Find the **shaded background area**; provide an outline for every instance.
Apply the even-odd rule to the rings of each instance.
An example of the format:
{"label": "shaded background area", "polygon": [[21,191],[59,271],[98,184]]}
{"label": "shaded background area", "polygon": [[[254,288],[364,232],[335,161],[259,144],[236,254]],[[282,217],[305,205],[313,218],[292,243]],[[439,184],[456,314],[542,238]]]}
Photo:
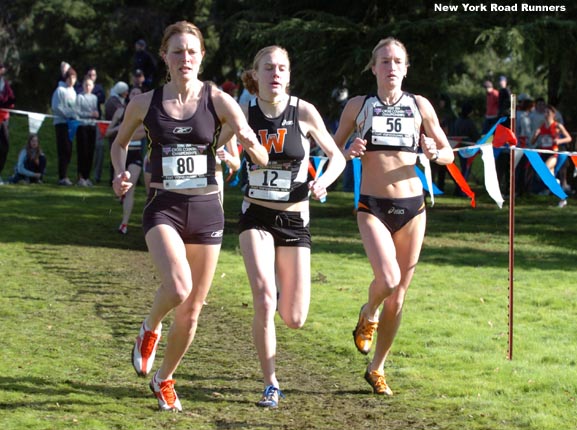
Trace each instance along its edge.
{"label": "shaded background area", "polygon": [[[287,48],[292,58],[292,92],[316,104],[326,118],[335,118],[338,108],[331,99],[331,91],[346,81],[350,94],[364,93],[372,88],[375,82],[369,72],[362,72],[377,41],[391,35],[403,41],[409,50],[411,66],[405,85],[406,90],[425,95],[435,103],[441,93],[450,94],[457,109],[463,100],[470,99],[476,108],[473,116],[483,116],[485,95],[480,83],[487,78],[495,82],[500,74],[506,74],[513,93],[528,93],[534,97],[542,96],[562,111],[568,131],[577,128],[577,106],[572,102],[577,96],[577,8],[573,2],[564,2],[557,12],[521,12],[521,2],[498,2],[505,6],[517,5],[519,12],[464,12],[460,2],[457,12],[435,11],[435,1],[425,0],[406,2],[363,0],[352,2],[336,2],[325,0],[297,0],[289,2],[274,0],[144,0],[138,1],[90,0],[3,0],[0,10],[0,60],[7,64],[9,77],[16,92],[18,108],[47,112],[51,95],[55,87],[60,61],[68,61],[81,75],[90,64],[97,67],[100,81],[108,90],[117,79],[129,82],[135,40],[142,38],[147,41],[150,52],[157,54],[164,27],[177,20],[186,19],[198,25],[205,35],[207,51],[202,77],[220,83],[226,78],[237,81],[241,71],[248,67],[257,49],[270,44],[280,44]],[[156,83],[161,83],[165,74],[160,60]],[[523,2],[533,8],[542,2]]]}

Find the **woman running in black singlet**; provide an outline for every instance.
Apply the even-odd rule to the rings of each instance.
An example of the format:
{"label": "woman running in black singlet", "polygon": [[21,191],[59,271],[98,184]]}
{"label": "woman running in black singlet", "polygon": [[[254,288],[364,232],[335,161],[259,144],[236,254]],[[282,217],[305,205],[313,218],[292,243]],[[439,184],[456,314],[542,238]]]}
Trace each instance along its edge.
{"label": "woman running in black singlet", "polygon": [[158,89],[136,96],[126,108],[125,116],[111,150],[111,157],[115,171],[113,189],[118,196],[125,194],[132,185],[129,173],[125,169],[127,150],[132,134],[140,124],[144,124],[148,139],[148,156],[151,174],[150,190],[143,215],[143,227],[149,252],[161,278],[161,284],[155,296],[151,310],[143,322],[132,352],[133,366],[139,376],[146,376],[152,369],[164,317],[174,309],[174,315],[162,362],[149,384],[157,399],[161,410],[181,411],[181,404],[174,388],[173,375],[193,340],[201,310],[213,278],[222,240],[224,218],[215,177],[216,150],[221,128],[225,123],[232,129],[246,152],[260,165],[267,165],[268,155],[247,123],[242,111],[234,99],[227,94],[198,79],[199,68],[205,53],[203,38],[199,29],[191,23],[181,21],[166,27],[161,45],[160,54],[166,64],[170,79],[168,83]]}
{"label": "woman running in black singlet", "polygon": [[[269,164],[260,168],[249,153],[245,158],[244,169],[248,177],[240,222],[240,245],[253,295],[254,316],[253,321],[253,335],[264,379],[264,392],[257,405],[263,407],[277,407],[281,393],[275,371],[276,347],[275,314],[277,310],[284,323],[291,328],[302,328],[307,316],[310,300],[310,256],[311,238],[309,228],[309,195],[318,200],[326,196],[328,186],[336,180],[345,167],[345,160],[325,126],[321,117],[314,105],[286,93],[290,79],[290,64],[287,52],[279,46],[270,46],[258,51],[253,62],[253,69],[242,76],[245,87],[253,90],[258,96],[244,107],[250,125],[269,153]],[[309,182],[308,175],[310,141],[312,137],[329,159],[329,165],[323,175]]]}

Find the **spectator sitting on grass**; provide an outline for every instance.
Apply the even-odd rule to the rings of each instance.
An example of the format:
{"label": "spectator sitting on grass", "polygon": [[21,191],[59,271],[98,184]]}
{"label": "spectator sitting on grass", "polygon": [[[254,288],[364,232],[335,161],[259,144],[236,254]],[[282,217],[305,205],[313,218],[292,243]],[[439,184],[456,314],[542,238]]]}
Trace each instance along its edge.
{"label": "spectator sitting on grass", "polygon": [[30,134],[26,147],[21,150],[18,157],[17,163],[14,169],[14,174],[10,179],[10,183],[18,183],[22,182],[29,183],[42,183],[43,177],[45,173],[46,165],[46,158],[40,147],[38,137],[36,134]]}

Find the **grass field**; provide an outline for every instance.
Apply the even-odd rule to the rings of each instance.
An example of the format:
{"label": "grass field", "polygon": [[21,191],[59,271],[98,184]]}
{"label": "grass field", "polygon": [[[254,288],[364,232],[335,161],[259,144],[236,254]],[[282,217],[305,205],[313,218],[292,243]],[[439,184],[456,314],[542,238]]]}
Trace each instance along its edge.
{"label": "grass field", "polygon": [[[8,185],[0,187],[0,326],[4,335],[0,358],[0,421],[5,429],[228,429],[516,429],[546,430],[577,429],[576,300],[575,262],[577,257],[577,199],[571,198],[567,207],[559,210],[553,197],[535,196],[517,201],[515,251],[515,323],[513,360],[507,360],[508,336],[508,208],[499,210],[478,186],[479,206],[473,210],[465,199],[438,196],[434,208],[428,207],[428,231],[419,266],[406,303],[403,323],[387,365],[388,380],[396,395],[390,399],[374,396],[362,378],[368,359],[356,352],[351,334],[371,276],[352,213],[352,194],[337,191],[330,194],[326,204],[312,203],[313,258],[312,263],[313,292],[311,309],[305,328],[295,331],[278,326],[278,376],[287,397],[276,411],[262,410],[253,405],[262,390],[261,376],[250,333],[252,314],[251,296],[238,247],[235,225],[241,198],[237,189],[227,189],[225,200],[226,224],[225,237],[216,277],[201,319],[197,338],[175,376],[184,411],[177,415],[158,412],[146,379],[138,378],[130,365],[130,350],[158,283],[138,226],[145,194],[141,186],[128,236],[116,233],[122,210],[107,186],[62,188],[54,185],[55,162],[51,123],[41,128],[41,140],[50,158],[48,182],[40,186]],[[24,141],[25,122],[15,117],[11,125],[12,147],[4,179]]]}

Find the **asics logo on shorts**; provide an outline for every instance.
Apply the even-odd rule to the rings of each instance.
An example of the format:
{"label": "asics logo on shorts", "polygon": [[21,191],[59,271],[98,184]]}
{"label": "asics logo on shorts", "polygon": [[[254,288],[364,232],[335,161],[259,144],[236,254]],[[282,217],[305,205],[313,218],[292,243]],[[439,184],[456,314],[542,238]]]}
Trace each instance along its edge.
{"label": "asics logo on shorts", "polygon": [[215,238],[218,237],[222,237],[223,235],[223,230],[217,230],[219,231],[215,231],[211,233],[211,237]]}
{"label": "asics logo on shorts", "polygon": [[173,134],[188,134],[192,132],[192,127],[175,127],[173,130]]}
{"label": "asics logo on shorts", "polygon": [[397,208],[393,207],[388,210],[388,214],[399,215],[404,215],[405,211],[405,210],[401,208]]}

